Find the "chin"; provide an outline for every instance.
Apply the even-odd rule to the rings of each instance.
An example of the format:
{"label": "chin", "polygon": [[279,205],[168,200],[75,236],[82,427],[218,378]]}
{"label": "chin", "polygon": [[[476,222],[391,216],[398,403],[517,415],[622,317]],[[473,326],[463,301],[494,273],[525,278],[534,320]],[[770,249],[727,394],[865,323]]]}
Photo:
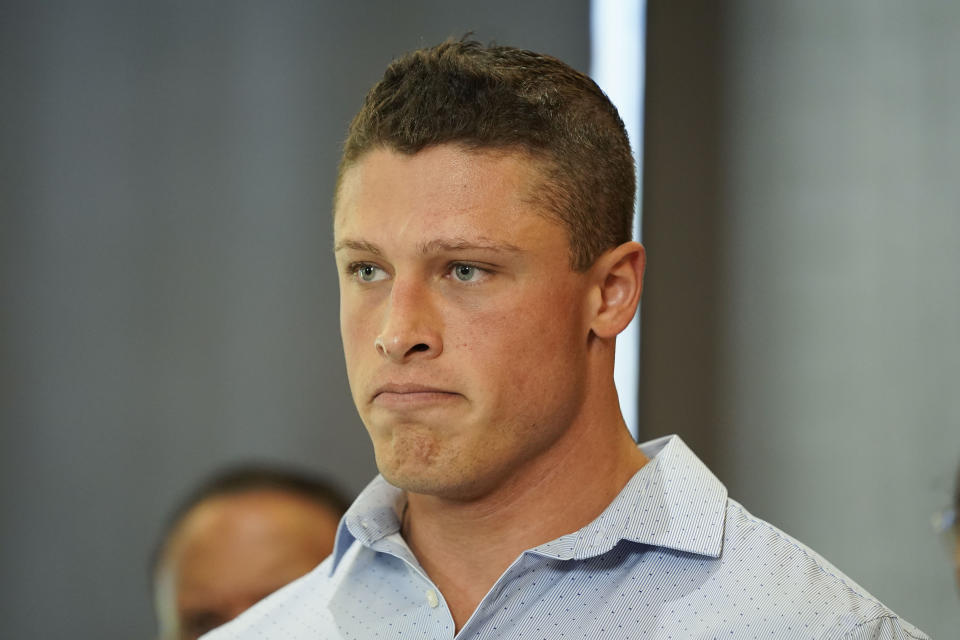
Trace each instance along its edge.
{"label": "chin", "polygon": [[408,459],[406,464],[392,464],[386,461],[382,464],[378,457],[378,467],[380,472],[389,483],[408,492],[452,500],[468,500],[478,497],[483,493],[482,484],[478,479],[464,473],[455,464],[427,465]]}

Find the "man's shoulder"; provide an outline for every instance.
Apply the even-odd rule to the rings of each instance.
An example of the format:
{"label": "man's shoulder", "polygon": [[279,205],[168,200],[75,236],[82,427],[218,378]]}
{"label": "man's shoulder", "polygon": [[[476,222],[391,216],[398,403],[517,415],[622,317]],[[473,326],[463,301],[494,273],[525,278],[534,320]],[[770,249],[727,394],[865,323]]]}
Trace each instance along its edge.
{"label": "man's shoulder", "polygon": [[728,503],[722,558],[725,569],[717,579],[734,581],[738,588],[750,590],[750,603],[767,618],[780,618],[788,628],[792,621],[801,622],[808,630],[821,629],[813,638],[865,638],[914,640],[929,639],[927,635],[904,620],[870,593],[818,553],[770,523],[755,516],[731,498]]}
{"label": "man's shoulder", "polygon": [[309,637],[313,640],[322,640],[327,637],[323,633],[324,629],[333,629],[332,621],[327,605],[340,577],[333,571],[333,556],[329,556],[313,570],[268,596],[230,622],[203,636],[203,640],[225,640],[253,638],[288,638],[292,640]]}

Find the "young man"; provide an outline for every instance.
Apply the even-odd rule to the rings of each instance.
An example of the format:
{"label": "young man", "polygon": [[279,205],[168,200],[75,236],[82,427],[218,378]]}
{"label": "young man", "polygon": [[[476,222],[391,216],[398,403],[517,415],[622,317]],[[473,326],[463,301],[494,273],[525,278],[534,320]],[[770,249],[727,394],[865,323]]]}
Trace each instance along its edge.
{"label": "young man", "polygon": [[631,237],[634,197],[634,163],[622,123],[612,105],[591,80],[555,59],[530,52],[469,42],[448,42],[395,60],[351,124],[340,169],[334,212],[335,255],[340,272],[342,337],[353,398],[374,445],[380,476],[357,499],[341,523],[334,554],[317,569],[211,637],[218,638],[790,638],[925,638],[811,551],[728,500],[725,489],[676,436],[636,446],[624,426],[613,381],[615,339],[634,316],[641,290],[645,251]]}

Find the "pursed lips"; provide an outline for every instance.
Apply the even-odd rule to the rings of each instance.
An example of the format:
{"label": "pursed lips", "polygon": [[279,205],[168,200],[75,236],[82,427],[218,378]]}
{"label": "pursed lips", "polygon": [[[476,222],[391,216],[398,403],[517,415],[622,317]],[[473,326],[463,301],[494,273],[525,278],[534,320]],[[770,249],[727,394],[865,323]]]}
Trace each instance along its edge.
{"label": "pursed lips", "polygon": [[371,404],[392,408],[413,408],[419,406],[433,404],[450,400],[459,397],[460,394],[435,386],[413,383],[388,383],[377,388],[371,399]]}

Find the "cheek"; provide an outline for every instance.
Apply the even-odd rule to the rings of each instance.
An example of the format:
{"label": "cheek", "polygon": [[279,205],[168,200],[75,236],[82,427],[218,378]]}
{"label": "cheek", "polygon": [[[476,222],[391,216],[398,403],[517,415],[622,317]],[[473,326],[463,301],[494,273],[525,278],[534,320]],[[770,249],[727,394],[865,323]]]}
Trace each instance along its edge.
{"label": "cheek", "polygon": [[371,315],[342,306],[340,316],[340,327],[347,377],[354,400],[358,400],[357,394],[362,390],[364,381],[370,375],[363,373],[370,369],[377,360],[377,356],[375,348],[375,335],[371,335],[372,325],[370,319]]}
{"label": "cheek", "polygon": [[348,367],[358,350],[358,346],[362,340],[363,329],[355,323],[350,321],[349,318],[342,318],[341,323],[341,335],[345,354],[347,358]]}
{"label": "cheek", "polygon": [[340,327],[344,350],[347,356],[348,367],[350,366],[353,355],[362,354],[364,346],[369,346],[372,350],[375,338],[370,332],[375,331],[374,310],[365,308],[357,301],[348,296],[342,296],[340,306]]}
{"label": "cheek", "polygon": [[575,316],[578,312],[574,300],[561,298],[554,302],[535,304],[528,303],[516,305],[507,312],[500,311],[476,314],[471,322],[451,324],[457,327],[457,338],[454,342],[459,351],[466,354],[476,371],[516,390],[543,395],[546,391],[543,387],[568,374],[577,350],[585,348],[586,342]]}
{"label": "cheek", "polygon": [[571,355],[570,350],[580,343],[581,334],[580,321],[581,312],[577,298],[571,295],[557,295],[552,297],[539,299],[528,297],[509,314],[505,314],[495,326],[512,344],[511,348],[518,349],[524,354],[546,361],[559,358],[568,359]]}
{"label": "cheek", "polygon": [[493,374],[509,364],[516,356],[518,349],[523,350],[530,343],[530,338],[527,334],[521,310],[504,310],[503,305],[491,303],[488,310],[466,310],[455,317],[448,317],[446,322],[445,339],[445,347],[449,348],[474,369],[483,374]]}

